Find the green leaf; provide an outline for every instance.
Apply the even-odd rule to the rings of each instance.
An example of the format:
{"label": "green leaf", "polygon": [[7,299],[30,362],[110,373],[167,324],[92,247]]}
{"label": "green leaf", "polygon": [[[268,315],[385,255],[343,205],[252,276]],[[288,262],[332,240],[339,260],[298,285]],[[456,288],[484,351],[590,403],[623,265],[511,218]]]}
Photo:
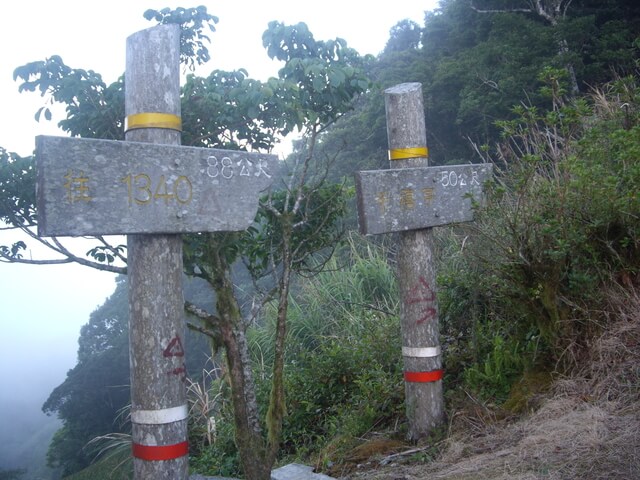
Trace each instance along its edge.
{"label": "green leaf", "polygon": [[331,86],[335,88],[339,86],[345,81],[346,77],[345,73],[341,70],[335,69],[331,69],[329,72],[329,81]]}

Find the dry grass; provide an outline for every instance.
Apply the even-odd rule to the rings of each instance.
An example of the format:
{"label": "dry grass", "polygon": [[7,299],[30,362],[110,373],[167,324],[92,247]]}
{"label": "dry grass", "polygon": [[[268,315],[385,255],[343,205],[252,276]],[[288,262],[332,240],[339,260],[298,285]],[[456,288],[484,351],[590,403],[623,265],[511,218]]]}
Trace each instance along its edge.
{"label": "dry grass", "polygon": [[603,480],[640,478],[640,296],[637,291],[618,289],[609,296],[608,329],[591,344],[589,359],[575,375],[556,381],[548,397],[537,411],[515,422],[496,422],[486,416],[473,419],[468,418],[456,420],[468,427],[463,433],[456,427],[441,455],[435,462],[391,465],[374,471],[358,472],[344,478],[378,480],[475,480],[484,479],[499,480],[568,479]]}
{"label": "dry grass", "polygon": [[193,381],[188,378],[187,389],[187,394],[189,402],[189,415],[190,427],[192,434],[202,446],[211,445],[214,443],[218,433],[217,431],[216,414],[220,410],[223,397],[222,390],[225,384],[215,381],[222,376],[222,372],[220,368],[216,366],[212,358],[207,361],[212,365],[211,369],[203,368],[201,381]]}

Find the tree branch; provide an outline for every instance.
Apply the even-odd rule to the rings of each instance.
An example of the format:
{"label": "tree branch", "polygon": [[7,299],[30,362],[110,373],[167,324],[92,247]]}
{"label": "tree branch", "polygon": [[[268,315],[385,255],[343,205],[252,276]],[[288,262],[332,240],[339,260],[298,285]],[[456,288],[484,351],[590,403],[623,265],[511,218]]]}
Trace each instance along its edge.
{"label": "tree branch", "polygon": [[77,263],[81,265],[90,267],[98,270],[121,274],[127,274],[126,267],[118,267],[90,261],[76,255],[71,252],[67,249],[54,237],[52,243],[37,235],[23,225],[18,228],[30,237],[57,253],[67,257],[60,259],[43,259],[41,260],[21,258],[4,254],[0,251],[1,263],[15,263],[35,265],[56,265],[72,263]]}
{"label": "tree branch", "polygon": [[14,263],[36,265],[47,265],[66,264],[71,263],[74,261],[68,258],[62,259],[58,259],[38,260],[18,258],[5,255],[4,253],[0,252],[0,258],[1,256],[0,262],[5,263]]}
{"label": "tree branch", "polygon": [[[555,24],[554,21],[554,17],[546,11],[543,5],[542,4],[541,0],[534,0],[536,9],[536,13],[543,18],[548,21],[553,25]],[[560,0],[557,0],[556,11],[557,11],[561,2]]]}
{"label": "tree branch", "polygon": [[124,263],[126,264],[127,262],[127,258],[123,256],[117,248],[115,248],[107,242],[106,241],[103,236],[97,236],[96,239],[98,240],[107,248],[118,258]]}
{"label": "tree branch", "polygon": [[81,265],[86,266],[100,270],[121,274],[126,274],[127,272],[126,267],[118,267],[110,265],[107,265],[87,260],[74,254],[61,244],[57,238],[58,237],[52,237],[52,239],[57,248],[58,251],[69,259]]}
{"label": "tree branch", "polygon": [[190,322],[185,323],[190,330],[198,332],[204,335],[216,340],[219,338],[220,334],[215,332],[215,331],[207,329],[201,326],[194,324]]}
{"label": "tree branch", "polygon": [[209,313],[203,309],[195,305],[190,302],[186,301],[184,305],[185,311],[204,321],[208,324],[215,325],[220,325],[221,319],[218,317]]}
{"label": "tree branch", "polygon": [[8,226],[4,227],[0,227],[0,231],[4,231],[15,230],[21,229],[21,227],[17,226]]}
{"label": "tree branch", "polygon": [[301,174],[299,180],[297,188],[298,191],[295,203],[291,211],[295,215],[299,211],[301,203],[305,196],[304,194],[303,187],[306,183],[306,179],[311,162],[313,158],[316,143],[318,132],[315,124],[309,141],[308,153],[303,163],[303,169]]}
{"label": "tree branch", "polygon": [[534,13],[541,17],[555,27],[559,19],[564,17],[568,8],[572,1],[573,0],[553,0],[552,4],[548,7],[544,5],[542,0],[529,0],[531,7],[529,8],[515,8],[493,9],[483,9],[476,7],[473,0],[470,3],[470,8],[476,12],[481,14],[502,13]]}

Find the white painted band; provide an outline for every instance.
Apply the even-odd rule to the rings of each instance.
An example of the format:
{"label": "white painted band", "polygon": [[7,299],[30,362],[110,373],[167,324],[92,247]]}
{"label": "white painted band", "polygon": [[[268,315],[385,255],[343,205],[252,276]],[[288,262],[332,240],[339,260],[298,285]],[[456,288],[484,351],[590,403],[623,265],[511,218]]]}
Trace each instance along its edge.
{"label": "white painted band", "polygon": [[402,347],[402,355],[406,357],[418,357],[422,358],[435,357],[441,355],[441,349],[440,345],[435,347],[426,347],[422,348],[408,347]]}
{"label": "white painted band", "polygon": [[140,424],[156,425],[172,423],[186,419],[188,416],[188,405],[181,405],[181,406],[163,409],[153,410],[136,410],[131,412],[131,420],[133,423]]}

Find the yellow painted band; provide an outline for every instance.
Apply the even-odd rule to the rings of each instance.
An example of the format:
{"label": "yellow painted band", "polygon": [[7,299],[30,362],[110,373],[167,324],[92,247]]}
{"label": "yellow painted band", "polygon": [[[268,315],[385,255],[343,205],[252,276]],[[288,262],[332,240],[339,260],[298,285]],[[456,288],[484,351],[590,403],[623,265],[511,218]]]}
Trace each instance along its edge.
{"label": "yellow painted band", "polygon": [[177,115],[165,113],[138,113],[136,114],[128,115],[125,119],[125,132],[136,129],[149,128],[171,129],[172,130],[182,131],[182,124],[181,117]]}
{"label": "yellow painted band", "polygon": [[389,150],[389,160],[399,160],[413,158],[428,158],[428,149],[425,145],[425,147],[420,147],[397,149],[393,149]]}

